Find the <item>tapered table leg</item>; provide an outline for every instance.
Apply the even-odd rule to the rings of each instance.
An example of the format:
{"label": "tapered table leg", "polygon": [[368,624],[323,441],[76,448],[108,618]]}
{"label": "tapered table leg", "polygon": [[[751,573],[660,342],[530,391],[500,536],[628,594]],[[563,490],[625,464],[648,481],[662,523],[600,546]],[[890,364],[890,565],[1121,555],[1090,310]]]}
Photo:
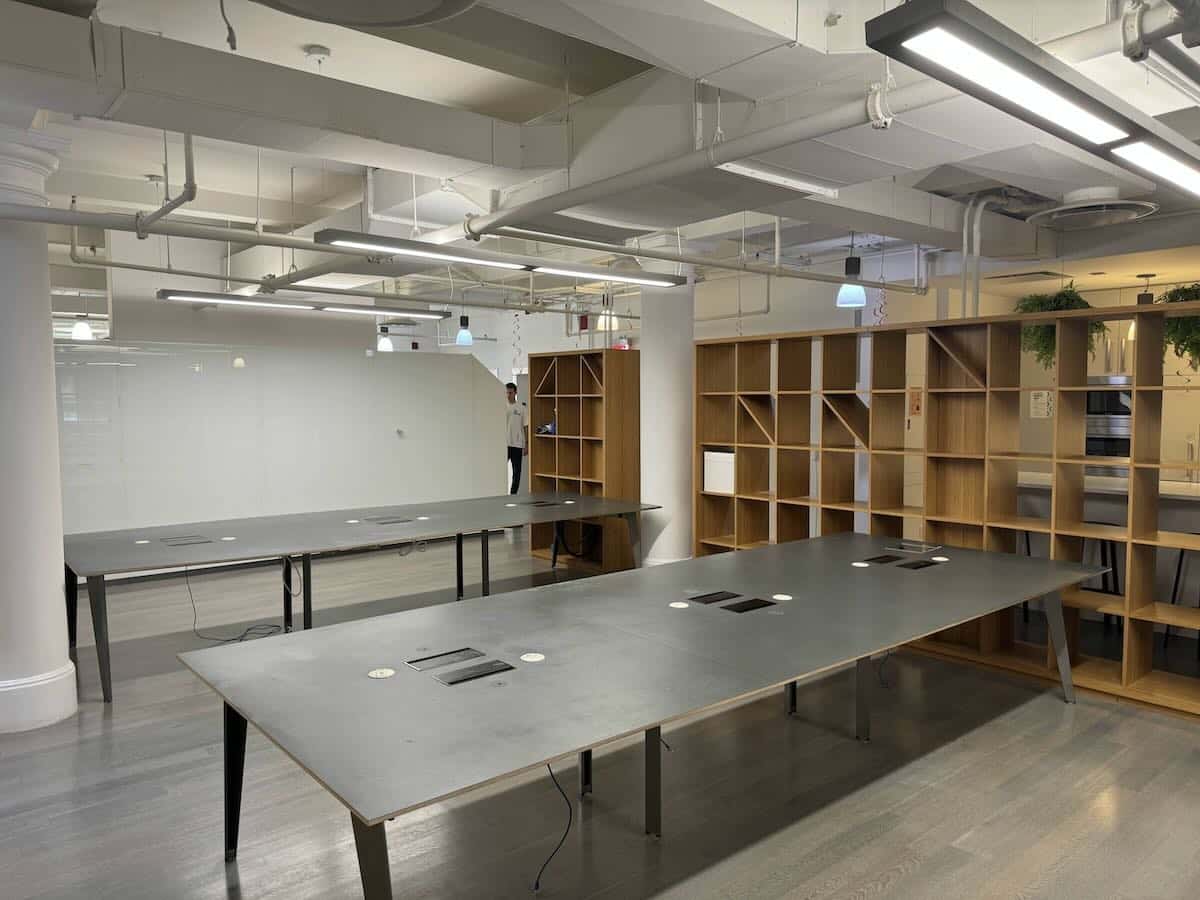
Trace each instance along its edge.
{"label": "tapered table leg", "polygon": [[247,720],[232,707],[225,703],[224,708],[224,802],[225,824],[225,860],[229,862],[235,860],[237,854],[247,732]]}
{"label": "tapered table leg", "polygon": [[855,708],[856,720],[855,731],[857,739],[864,742],[870,742],[870,710],[869,697],[871,670],[869,657],[864,657],[856,661],[855,676],[856,693]]}
{"label": "tapered table leg", "polygon": [[365,900],[389,900],[393,899],[385,826],[383,822],[369,827],[351,812],[351,817]]}
{"label": "tapered table leg", "polygon": [[1065,700],[1069,704],[1075,702],[1069,650],[1067,640],[1060,592],[1055,591],[1043,597],[1043,603],[1046,613],[1051,642],[1056,658]]}
{"label": "tapered table leg", "polygon": [[303,554],[302,559],[302,578],[303,628],[307,630],[313,628],[312,617],[312,600],[313,592],[311,576],[311,554]]}
{"label": "tapered table leg", "polygon": [[578,761],[579,777],[579,793],[581,797],[585,796],[592,793],[593,783],[593,757],[592,750],[588,749],[579,753]]}
{"label": "tapered table leg", "polygon": [[292,568],[290,557],[284,556],[281,560],[281,566],[283,585],[283,628],[285,633],[293,631]]}
{"label": "tapered table leg", "polygon": [[626,523],[634,568],[642,568],[642,552],[639,513],[635,512],[621,514]]}
{"label": "tapered table leg", "polygon": [[463,536],[460,532],[455,538],[456,548],[456,579],[457,589],[456,600],[461,601],[464,597],[464,580],[463,557]]}
{"label": "tapered table leg", "polygon": [[65,567],[65,578],[64,587],[69,646],[69,656],[72,662],[77,664],[77,623],[78,589],[79,582],[77,574],[69,566]]}
{"label": "tapered table leg", "polygon": [[661,837],[662,829],[662,769],[661,746],[661,726],[656,726],[646,731],[644,742],[645,770],[645,834]]}
{"label": "tapered table leg", "polygon": [[482,596],[490,596],[490,577],[489,554],[488,531],[485,530],[480,533],[481,547],[482,589]]}
{"label": "tapered table leg", "polygon": [[87,585],[103,697],[104,703],[112,703],[112,696],[110,659],[105,580],[103,575],[88,576]]}

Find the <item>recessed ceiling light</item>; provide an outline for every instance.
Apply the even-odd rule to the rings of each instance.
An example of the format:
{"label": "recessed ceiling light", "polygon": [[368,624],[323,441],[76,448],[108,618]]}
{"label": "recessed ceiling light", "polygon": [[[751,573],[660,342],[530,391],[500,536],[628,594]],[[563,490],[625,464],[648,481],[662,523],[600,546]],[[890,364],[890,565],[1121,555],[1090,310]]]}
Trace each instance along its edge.
{"label": "recessed ceiling light", "polygon": [[689,607],[689,603],[682,601],[674,601],[668,604],[670,607],[676,609],[684,609]]}
{"label": "recessed ceiling light", "polygon": [[429,520],[430,517],[427,515],[420,515],[415,518],[419,521],[425,521]]}
{"label": "recessed ceiling light", "polygon": [[361,520],[357,519],[347,519],[345,524],[359,524]]}
{"label": "recessed ceiling light", "polygon": [[792,595],[780,593],[772,595],[772,599],[776,601],[788,601],[793,599]]}
{"label": "recessed ceiling light", "polygon": [[931,558],[933,562],[942,563],[948,562],[949,558],[945,556],[933,556]]}
{"label": "recessed ceiling light", "polygon": [[545,660],[544,654],[537,652],[528,652],[520,655],[520,660],[525,662],[534,663],[541,662]]}
{"label": "recessed ceiling light", "polygon": [[388,667],[381,667],[370,670],[367,674],[368,678],[379,680],[393,677],[396,673],[395,669]]}
{"label": "recessed ceiling light", "polygon": [[223,542],[232,542],[238,539],[234,536],[224,536],[219,539]]}
{"label": "recessed ceiling light", "polygon": [[859,568],[865,568],[869,567],[869,563],[861,561],[855,561],[850,564],[854,567]]}
{"label": "recessed ceiling light", "polygon": [[515,503],[506,503],[505,506],[507,508],[513,508],[517,506],[517,504]]}
{"label": "recessed ceiling light", "polygon": [[140,539],[135,541],[135,544],[140,545],[145,545],[151,542],[147,539]]}

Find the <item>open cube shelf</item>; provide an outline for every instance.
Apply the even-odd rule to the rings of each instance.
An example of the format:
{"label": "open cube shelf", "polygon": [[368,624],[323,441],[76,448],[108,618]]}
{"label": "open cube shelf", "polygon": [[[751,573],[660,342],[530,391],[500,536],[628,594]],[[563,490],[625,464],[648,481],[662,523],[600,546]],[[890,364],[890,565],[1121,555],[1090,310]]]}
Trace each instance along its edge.
{"label": "open cube shelf", "polygon": [[[696,554],[707,554],[858,529],[884,536],[1103,564],[1114,572],[1063,593],[1069,652],[1076,685],[1196,714],[1200,713],[1200,665],[1180,665],[1179,651],[1162,652],[1166,628],[1171,628],[1171,645],[1193,653],[1200,630],[1194,578],[1173,599],[1173,579],[1181,554],[1200,553],[1200,538],[1172,513],[1159,485],[1164,475],[1200,473],[1195,437],[1190,450],[1179,422],[1193,421],[1200,381],[1177,373],[1185,363],[1164,358],[1164,316],[1200,313],[1200,302],[1173,309],[1154,307],[1110,308],[706,342],[697,345],[697,467],[704,447],[735,452],[735,495],[705,495],[696,487]],[[1018,607],[976,620],[916,644],[923,651],[1055,679],[1054,659],[1035,601],[1028,623]],[[1101,458],[1087,455],[1087,393],[1107,389],[1132,393],[1131,448],[1128,457]],[[1116,355],[1133,375],[1133,385],[1089,386],[1089,368],[1097,367],[1088,345],[1096,320],[1104,320],[1114,344],[1096,342],[1097,351]],[[1020,346],[1024,327],[1053,327],[1057,359],[1048,373]],[[1126,494],[1097,495],[1089,481],[1093,464],[1129,472]],[[1031,484],[1046,489],[1045,500],[1023,492]]]}

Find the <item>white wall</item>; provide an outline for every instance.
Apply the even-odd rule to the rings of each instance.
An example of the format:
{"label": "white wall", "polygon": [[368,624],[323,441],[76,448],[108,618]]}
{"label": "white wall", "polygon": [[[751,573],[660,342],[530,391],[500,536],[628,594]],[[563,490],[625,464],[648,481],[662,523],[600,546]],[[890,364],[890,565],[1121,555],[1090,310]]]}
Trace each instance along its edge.
{"label": "white wall", "polygon": [[[506,472],[503,387],[471,357],[423,353],[365,354],[364,350],[135,343],[107,349],[60,345],[56,353],[65,530],[70,532],[369,505],[439,500],[504,493]],[[245,360],[245,368],[233,368],[236,356]]]}

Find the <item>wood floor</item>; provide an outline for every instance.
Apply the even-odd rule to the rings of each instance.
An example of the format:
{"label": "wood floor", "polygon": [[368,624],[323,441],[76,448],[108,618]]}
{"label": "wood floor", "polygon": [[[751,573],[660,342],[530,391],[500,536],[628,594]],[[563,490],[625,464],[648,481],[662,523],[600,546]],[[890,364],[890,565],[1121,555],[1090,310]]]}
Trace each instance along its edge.
{"label": "wood floor", "polygon": [[[574,761],[556,762],[554,772],[571,795],[575,816],[569,837],[542,880],[543,898],[998,898],[1194,898],[1200,894],[1200,722],[1084,694],[1070,707],[1045,683],[901,653],[881,665],[873,692],[873,743],[862,745],[849,738],[850,676],[844,672],[801,687],[799,715],[786,719],[781,695],[770,696],[664,731],[664,837],[656,842],[642,836],[641,749],[637,741],[604,748],[595,757],[595,794],[582,804],[573,798]],[[183,579],[173,578],[110,587],[115,704],[103,708],[91,648],[80,648],[82,710],[76,719],[28,734],[0,736],[0,898],[36,898],[220,898],[296,900],[361,896],[348,813],[251,728],[239,860],[227,868],[222,857],[221,715],[218,700],[173,660],[177,651],[202,644],[191,633],[192,610]],[[524,898],[567,822],[564,802],[544,769],[399,819],[388,826],[395,893],[401,898]],[[453,546],[433,545],[402,560],[392,552],[315,563],[316,624],[452,599]],[[278,615],[278,570],[273,568],[191,575],[202,631],[232,632]],[[494,589],[554,577],[526,556],[521,534],[509,532],[491,543]]]}

